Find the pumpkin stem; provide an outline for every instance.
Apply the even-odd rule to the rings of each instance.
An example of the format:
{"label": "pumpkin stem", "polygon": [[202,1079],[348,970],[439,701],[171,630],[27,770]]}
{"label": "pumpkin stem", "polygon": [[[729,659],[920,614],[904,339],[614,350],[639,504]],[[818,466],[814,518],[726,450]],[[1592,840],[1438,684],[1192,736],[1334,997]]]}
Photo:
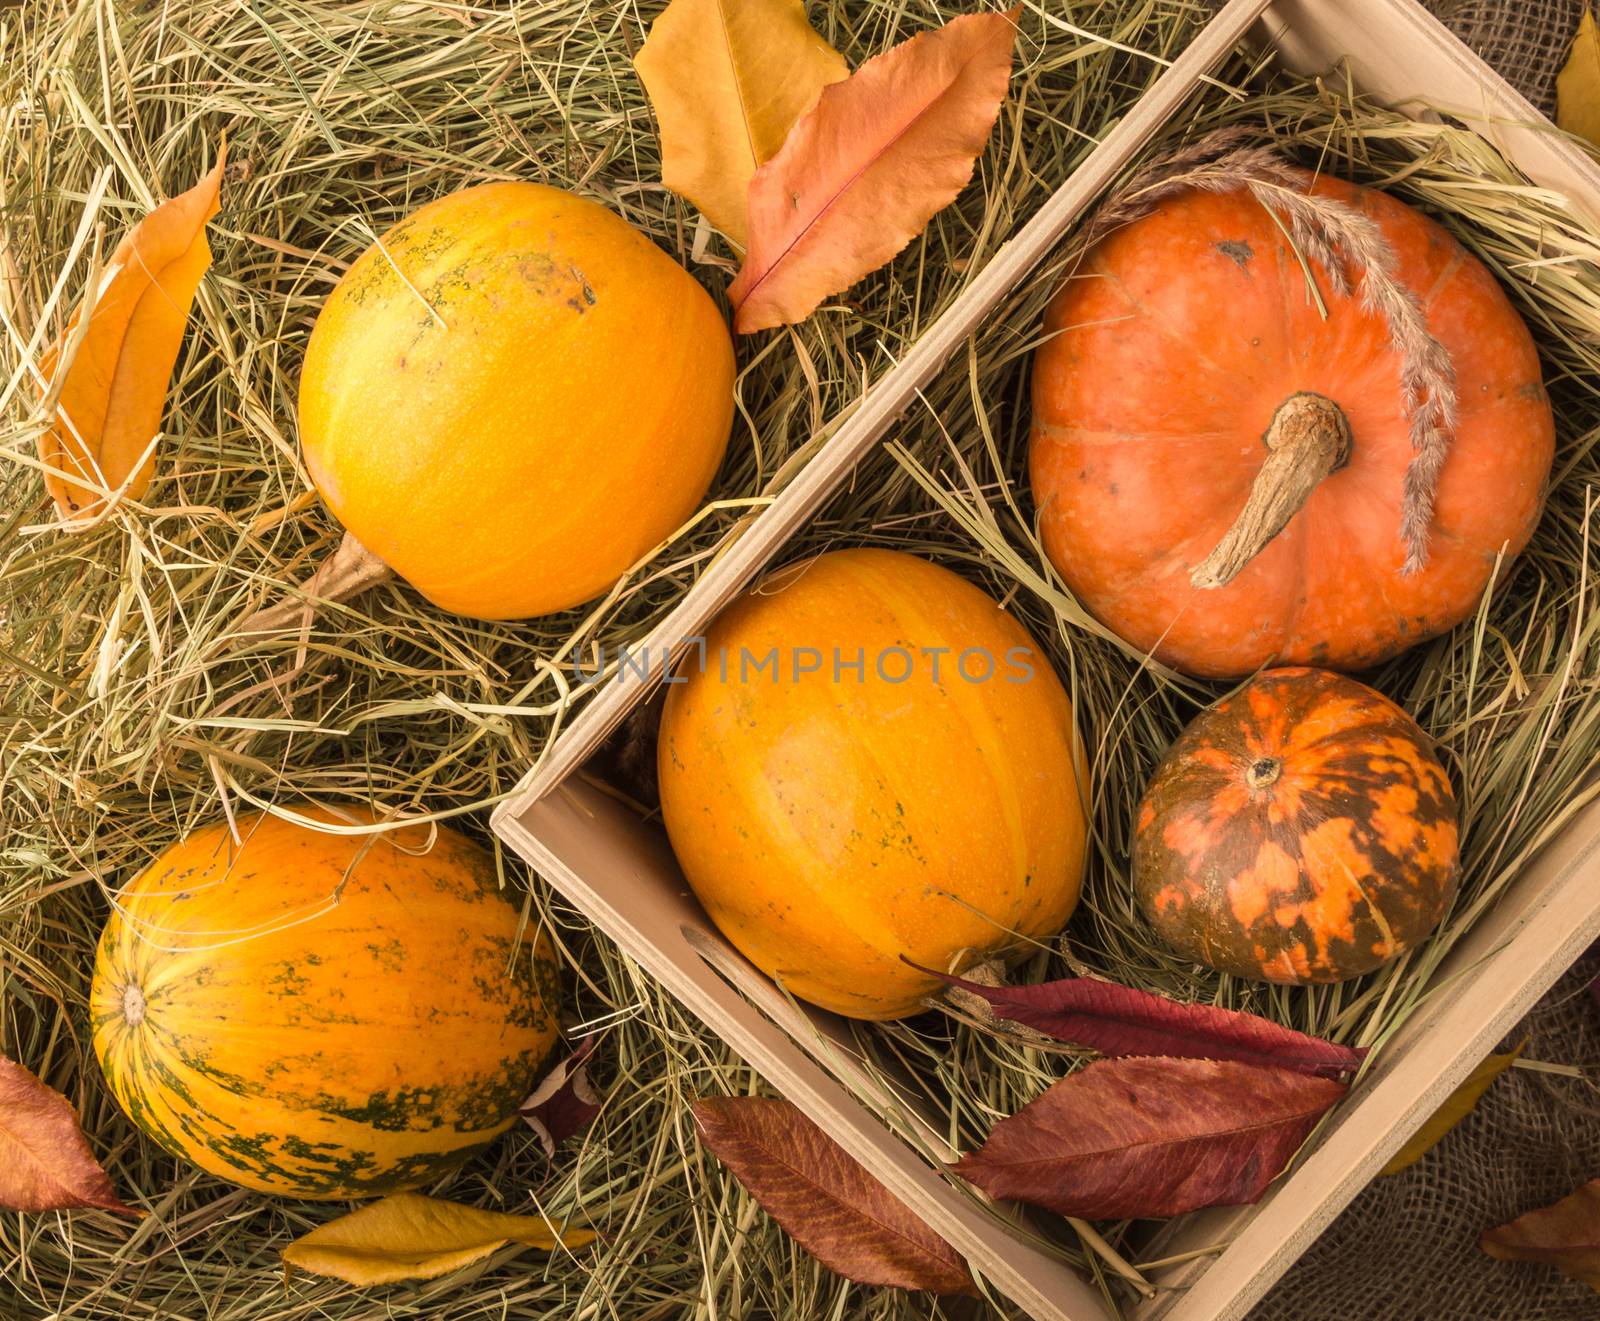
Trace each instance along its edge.
{"label": "pumpkin stem", "polygon": [[347,531],[337,549],[297,590],[305,599],[288,601],[257,611],[236,626],[233,634],[242,639],[246,634],[254,641],[270,635],[297,632],[307,628],[320,602],[347,602],[372,587],[396,577],[394,571]]}
{"label": "pumpkin stem", "polygon": [[1191,573],[1191,584],[1198,589],[1216,589],[1230,583],[1300,510],[1323,479],[1347,463],[1353,442],[1348,422],[1338,405],[1323,395],[1301,391],[1287,398],[1279,407],[1263,439],[1270,453],[1257,475],[1243,510],[1216,547]]}
{"label": "pumpkin stem", "polygon": [[124,989],[122,1001],[124,1018],[129,1026],[137,1026],[143,1022],[146,1010],[146,1000],[139,987],[130,982]]}
{"label": "pumpkin stem", "polygon": [[1257,790],[1269,787],[1280,778],[1282,771],[1282,764],[1277,758],[1262,758],[1253,762],[1246,771],[1246,781],[1250,788]]}

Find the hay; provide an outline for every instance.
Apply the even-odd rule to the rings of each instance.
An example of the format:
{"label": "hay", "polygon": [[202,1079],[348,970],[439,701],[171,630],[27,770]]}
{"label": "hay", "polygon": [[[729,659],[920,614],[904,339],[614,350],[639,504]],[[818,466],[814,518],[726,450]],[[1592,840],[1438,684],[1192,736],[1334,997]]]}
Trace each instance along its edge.
{"label": "hay", "polygon": [[[483,178],[528,176],[582,188],[627,215],[721,291],[728,256],[658,184],[653,125],[628,63],[642,20],[626,6],[178,2],[123,12],[77,0],[0,16],[6,152],[0,182],[8,383],[0,472],[0,1046],[68,1093],[122,1191],[157,1212],[135,1229],[96,1214],[0,1218],[0,1304],[20,1316],[296,1318],[536,1316],[905,1318],[964,1314],[960,1306],[847,1286],[816,1267],[759,1213],[688,1132],[686,1097],[754,1088],[751,1073],[509,857],[505,883],[562,943],[576,1019],[606,1026],[601,1081],[612,1097],[596,1127],[549,1166],[521,1133],[431,1192],[511,1210],[537,1205],[596,1223],[605,1241],[576,1259],[509,1253],[446,1280],[367,1293],[278,1271],[277,1248],[331,1211],[237,1192],[152,1149],[115,1110],[89,1054],[83,1001],[106,887],[229,802],[360,796],[415,815],[456,815],[474,832],[579,700],[562,677],[570,658],[635,639],[681,595],[731,526],[762,502],[1137,96],[1206,16],[1187,0],[1092,0],[1072,7],[1072,29],[1028,12],[1014,92],[974,185],[898,261],[796,329],[741,344],[740,412],[730,456],[703,521],[596,607],[525,624],[492,627],[442,616],[401,585],[326,613],[298,670],[292,641],[212,655],[226,624],[333,546],[338,529],[307,497],[291,420],[297,358],[321,297],[368,236],[429,196]],[[1391,186],[1444,221],[1506,280],[1542,340],[1562,438],[1552,503],[1537,538],[1472,624],[1385,667],[1375,678],[1440,737],[1465,788],[1467,885],[1449,922],[1427,949],[1368,980],[1304,992],[1239,983],[1181,963],[1146,939],[1125,883],[1129,807],[1170,737],[1219,690],[1152,672],[1106,637],[1061,589],[1032,536],[1021,473],[1026,365],[1044,301],[1076,253],[1071,242],[994,317],[791,550],[867,542],[932,554],[1005,597],[1051,650],[1072,691],[1095,764],[1095,853],[1083,904],[1060,951],[1042,951],[1021,976],[1088,968],[1133,984],[1253,1010],[1340,1039],[1379,1045],[1415,1002],[1417,982],[1594,785],[1600,736],[1590,505],[1600,424],[1600,287],[1594,242],[1468,134],[1395,118],[1340,93],[1283,79],[1248,107],[1216,87],[1153,148],[1249,115],[1304,161]],[[236,156],[208,277],[177,375],[159,481],[143,504],[94,534],[70,540],[47,530],[19,337],[57,328],[88,264],[66,259],[86,217],[114,234],[154,199],[192,180],[225,126]],[[956,1145],[969,1145],[1072,1063],[933,1016],[858,1032],[868,1056],[907,1079]],[[960,8],[850,0],[813,17],[853,62]],[[1125,1296],[1063,1225],[1040,1223],[1063,1253],[1094,1271],[1109,1299]],[[1220,82],[1250,79],[1242,60]]]}
{"label": "hay", "polygon": [[[1025,482],[1027,365],[1047,300],[1083,249],[1073,237],[1013,295],[899,427],[887,448],[789,549],[795,556],[839,545],[874,544],[913,550],[962,570],[1003,600],[1048,647],[1073,696],[1093,763],[1094,845],[1083,901],[1057,948],[1040,952],[1016,977],[1028,981],[1087,972],[1176,996],[1256,1012],[1304,1031],[1379,1048],[1418,1004],[1426,977],[1541,847],[1600,791],[1600,520],[1600,273],[1600,239],[1577,222],[1559,198],[1527,184],[1483,140],[1450,125],[1417,123],[1358,99],[1335,78],[1311,84],[1282,75],[1254,81],[1260,94],[1245,105],[1215,90],[1147,153],[1153,159],[1210,130],[1245,122],[1303,164],[1387,189],[1439,219],[1501,279],[1539,340],[1559,434],[1550,504],[1528,551],[1502,571],[1474,620],[1364,676],[1405,705],[1437,740],[1462,792],[1463,882],[1453,909],[1429,943],[1371,976],[1331,987],[1291,988],[1241,981],[1182,961],[1155,942],[1135,909],[1127,867],[1133,805],[1162,753],[1190,717],[1227,689],[1162,673],[1103,632],[1066,593],[1034,535]],[[953,1145],[966,1148],[1071,1068],[1073,1061],[975,1026],[925,1017],[905,1023],[858,1028],[854,1036],[885,1082],[905,1078]],[[1137,1259],[1127,1226],[1100,1227]],[[1220,81],[1246,82],[1250,70],[1238,61]]]}
{"label": "hay", "polygon": [[[603,1244],[574,1258],[523,1253],[428,1285],[361,1292],[299,1274],[284,1285],[276,1249],[335,1209],[243,1194],[163,1155],[135,1131],[110,1100],[90,1053],[84,1000],[106,892],[177,836],[231,807],[314,796],[369,799],[413,815],[453,816],[482,836],[487,812],[537,757],[574,703],[565,662],[637,637],[679,598],[728,530],[785,477],[1148,85],[1208,16],[1201,0],[1084,0],[1065,23],[1026,15],[1011,97],[973,186],[895,263],[796,329],[742,343],[738,418],[729,458],[701,523],[595,607],[524,624],[492,627],[441,615],[401,585],[325,614],[299,666],[292,641],[219,656],[214,645],[230,623],[332,548],[339,531],[308,494],[292,423],[298,360],[320,300],[371,235],[438,193],[495,177],[532,178],[574,187],[614,207],[721,292],[732,260],[686,206],[660,188],[655,127],[629,61],[657,7],[561,0],[524,5],[300,0],[112,6],[80,0],[40,0],[0,11],[0,380],[0,821],[0,1047],[68,1094],[122,1192],[155,1212],[137,1227],[96,1214],[0,1218],[0,1316],[346,1318],[377,1316],[928,1316],[928,1301],[851,1288],[817,1268],[757,1211],[687,1131],[686,1097],[754,1086],[751,1074],[510,858],[501,858],[508,889],[563,942],[576,1021],[605,1025],[600,1080],[613,1097],[593,1131],[547,1167],[529,1134],[515,1133],[469,1169],[429,1191],[490,1206],[575,1214],[603,1230]],[[157,482],[142,503],[80,538],[55,533],[36,466],[30,367],[82,289],[90,259],[155,201],[189,186],[227,131],[231,161],[207,276],[175,376]],[[815,10],[817,27],[855,63],[966,8],[950,1],[854,0]]]}

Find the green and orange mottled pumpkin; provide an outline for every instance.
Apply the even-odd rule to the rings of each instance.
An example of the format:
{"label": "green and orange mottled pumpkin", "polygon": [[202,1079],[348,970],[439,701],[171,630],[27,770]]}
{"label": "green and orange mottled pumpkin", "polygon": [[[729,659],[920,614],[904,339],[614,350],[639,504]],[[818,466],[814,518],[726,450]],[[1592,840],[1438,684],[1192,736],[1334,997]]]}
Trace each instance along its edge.
{"label": "green and orange mottled pumpkin", "polygon": [[678,677],[667,698],[657,753],[664,820],[687,880],[721,930],[752,962],[806,1001],[858,1019],[890,1019],[917,1012],[939,983],[905,963],[960,969],[1057,934],[1077,902],[1085,851],[1087,784],[1069,698],[1024,628],[988,596],[950,571],[906,553],[864,549],[836,551],[783,567],[723,613],[707,635],[703,666]]}
{"label": "green and orange mottled pumpkin", "polygon": [[1178,952],[1207,966],[1243,977],[1293,984],[1333,982],[1368,973],[1420,943],[1441,920],[1455,892],[1458,864],[1457,808],[1450,782],[1427,736],[1407,713],[1371,688],[1326,670],[1284,669],[1265,673],[1191,723],[1162,760],[1138,808],[1132,866],[1138,903],[1159,934]]}
{"label": "green and orange mottled pumpkin", "polygon": [[[499,891],[493,862],[482,849],[452,830],[411,827],[378,835],[333,834],[262,813],[239,819],[240,847],[224,823],[193,832],[124,887],[100,940],[91,995],[95,1050],[113,1093],[129,1116],[163,1147],[217,1176],[259,1191],[318,1200],[377,1196],[427,1183],[507,1130],[557,1034],[557,965],[546,941],[519,943],[519,913]],[[364,810],[300,806],[297,814],[333,825],[372,825]]]}

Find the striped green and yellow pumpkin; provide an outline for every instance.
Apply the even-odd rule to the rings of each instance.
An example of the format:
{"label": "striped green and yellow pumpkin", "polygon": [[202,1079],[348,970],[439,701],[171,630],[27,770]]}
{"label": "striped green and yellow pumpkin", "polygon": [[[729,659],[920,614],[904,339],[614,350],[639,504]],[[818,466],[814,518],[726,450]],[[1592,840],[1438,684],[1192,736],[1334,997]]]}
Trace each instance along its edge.
{"label": "striped green and yellow pumpkin", "polygon": [[1368,973],[1422,942],[1442,918],[1455,893],[1458,864],[1457,808],[1450,782],[1428,736],[1404,710],[1356,680],[1314,668],[1267,671],[1191,723],[1161,762],[1139,806],[1132,858],[1138,902],[1158,933],[1178,952],[1213,968],[1244,977],[1293,984],[1333,982]]}
{"label": "striped green and yellow pumpkin", "polygon": [[[166,852],[122,890],[100,941],[91,996],[95,1049],[111,1089],[126,1113],[160,1145],[217,1176],[259,1191],[318,1200],[377,1196],[428,1182],[506,1131],[557,1034],[557,967],[548,942],[519,939],[519,913],[500,892],[491,858],[454,830],[414,827],[378,835],[336,834],[259,813],[238,820],[240,846],[224,822],[200,830]],[[371,825],[365,810],[301,805],[296,814],[337,826]]]}

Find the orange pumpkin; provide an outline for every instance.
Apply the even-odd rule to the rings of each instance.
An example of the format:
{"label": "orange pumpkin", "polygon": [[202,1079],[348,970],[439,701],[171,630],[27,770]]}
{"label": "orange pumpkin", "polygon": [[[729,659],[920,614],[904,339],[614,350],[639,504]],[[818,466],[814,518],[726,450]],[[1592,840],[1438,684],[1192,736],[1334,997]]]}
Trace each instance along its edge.
{"label": "orange pumpkin", "polygon": [[1458,856],[1457,810],[1451,784],[1424,731],[1398,706],[1353,679],[1318,669],[1271,670],[1191,723],[1162,760],[1138,808],[1133,856],[1134,885],[1140,906],[1163,940],[1189,959],[1238,976],[1287,983],[1333,982],[1367,973],[1419,944],[1441,920],[1455,892]]}
{"label": "orange pumpkin", "polygon": [[[259,1191],[318,1200],[376,1196],[432,1182],[509,1128],[557,1034],[557,965],[548,940],[523,938],[519,910],[501,893],[493,860],[478,846],[450,829],[410,827],[376,837],[332,834],[265,814],[239,818],[240,846],[225,822],[196,831],[167,850],[122,890],[99,943],[90,1000],[95,1050],[113,1093],[126,1113],[163,1147],[220,1177]],[[300,805],[299,814],[329,825],[372,824],[371,812]]]}
{"label": "orange pumpkin", "polygon": [[[1177,668],[1205,676],[1240,676],[1273,662],[1364,668],[1449,628],[1474,610],[1500,556],[1518,553],[1536,526],[1553,455],[1554,424],[1530,333],[1486,268],[1430,219],[1382,193],[1319,177],[1308,191],[1347,204],[1375,223],[1395,253],[1397,281],[1418,298],[1428,326],[1453,365],[1460,414],[1438,484],[1425,565],[1408,573],[1401,510],[1413,445],[1398,353],[1384,318],[1335,290],[1326,270],[1312,262],[1328,315],[1323,318],[1280,222],[1247,192],[1185,192],[1099,242],[1052,302],[1033,369],[1032,480],[1046,552],[1082,603],[1121,638]],[[1237,526],[1227,567],[1212,556]]]}
{"label": "orange pumpkin", "polygon": [[865,549],[834,552],[784,567],[723,613],[707,635],[703,666],[691,666],[669,689],[657,749],[663,818],[688,881],[719,928],[750,960],[800,998],[852,1017],[884,1020],[916,1012],[939,984],[901,958],[935,969],[966,966],[1058,933],[1077,901],[1084,857],[1087,784],[1067,695],[1024,629],[984,593],[949,571],[905,553]]}
{"label": "orange pumpkin", "polygon": [[702,499],[725,451],[732,419],[734,360],[728,329],[708,294],[675,262],[607,208],[558,189],[527,183],[492,183],[432,201],[389,231],[354,263],[322,308],[307,349],[299,396],[300,433],[309,472],[326,503],[365,549],[444,609],[492,621],[536,616],[580,604],[610,589],[631,565],[685,522]]}

